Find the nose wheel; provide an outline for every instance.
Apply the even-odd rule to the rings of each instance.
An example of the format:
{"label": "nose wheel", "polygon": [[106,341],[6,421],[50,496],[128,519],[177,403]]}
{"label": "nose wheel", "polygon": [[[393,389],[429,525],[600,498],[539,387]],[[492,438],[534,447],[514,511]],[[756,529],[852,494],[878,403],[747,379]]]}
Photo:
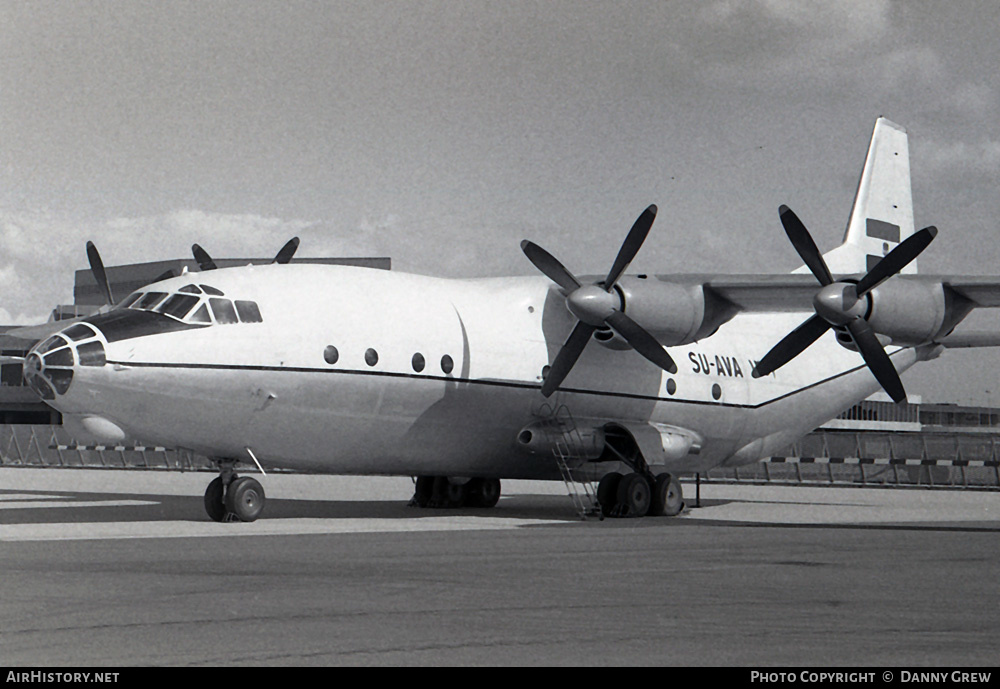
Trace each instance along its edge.
{"label": "nose wheel", "polygon": [[220,464],[220,475],[208,484],[204,497],[205,511],[213,521],[222,522],[238,521],[245,522],[255,521],[260,515],[265,505],[265,491],[255,478],[238,476],[233,470],[232,463]]}

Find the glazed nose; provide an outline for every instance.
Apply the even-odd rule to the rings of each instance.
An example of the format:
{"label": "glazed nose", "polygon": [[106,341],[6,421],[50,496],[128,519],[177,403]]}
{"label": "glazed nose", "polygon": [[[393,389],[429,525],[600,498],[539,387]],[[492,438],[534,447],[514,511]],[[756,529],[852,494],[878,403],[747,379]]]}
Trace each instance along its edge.
{"label": "glazed nose", "polygon": [[52,400],[67,393],[74,378],[74,372],[78,366],[104,366],[106,359],[103,337],[99,331],[89,324],[78,323],[44,340],[31,349],[26,357],[23,369],[23,376],[27,385],[33,389],[43,400]]}

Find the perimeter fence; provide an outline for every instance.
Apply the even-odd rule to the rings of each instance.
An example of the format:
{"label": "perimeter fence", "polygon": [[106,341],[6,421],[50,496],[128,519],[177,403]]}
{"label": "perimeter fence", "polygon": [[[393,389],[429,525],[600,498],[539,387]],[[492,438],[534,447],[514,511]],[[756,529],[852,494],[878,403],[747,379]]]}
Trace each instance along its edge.
{"label": "perimeter fence", "polygon": [[956,431],[885,432],[820,429],[809,434],[780,453],[761,462],[740,467],[711,470],[700,478],[708,481],[812,484],[845,484],[865,486],[911,486],[1000,489],[1000,434]]}
{"label": "perimeter fence", "polygon": [[[889,432],[817,430],[789,447],[785,452],[757,463],[735,468],[713,469],[700,477],[702,481],[799,484],[845,484],[861,486],[915,486],[961,488],[1000,489],[1000,434],[951,432]],[[218,471],[207,457],[188,451],[135,443],[111,445],[78,445],[60,425],[0,425],[0,466],[200,471]]]}

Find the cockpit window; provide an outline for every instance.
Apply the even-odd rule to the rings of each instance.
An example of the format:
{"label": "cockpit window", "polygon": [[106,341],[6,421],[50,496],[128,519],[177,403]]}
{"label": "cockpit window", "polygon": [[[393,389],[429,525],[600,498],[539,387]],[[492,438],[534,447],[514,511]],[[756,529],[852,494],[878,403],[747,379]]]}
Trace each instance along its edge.
{"label": "cockpit window", "polygon": [[134,304],[133,308],[148,310],[150,310],[166,297],[166,293],[160,292],[149,292],[143,296],[141,300]]}
{"label": "cockpit window", "polygon": [[[207,295],[223,296],[223,291],[208,285],[198,285],[190,284],[179,287],[175,292],[135,292],[116,307],[144,311],[151,311],[189,323],[202,325],[248,323],[261,323],[263,319],[258,304],[249,300],[238,300],[234,303],[230,299],[211,297]],[[77,341],[97,335],[88,328],[81,325],[82,330],[68,329],[65,334]],[[62,342],[51,346],[62,346]]]}
{"label": "cockpit window", "polygon": [[210,302],[216,321],[221,324],[229,324],[238,322],[236,312],[231,301],[227,299],[211,298]]}
{"label": "cockpit window", "polygon": [[127,308],[137,301],[143,294],[140,292],[136,292],[130,295],[119,304],[119,308]]}
{"label": "cockpit window", "polygon": [[198,302],[199,298],[196,296],[185,294],[175,294],[171,296],[155,309],[158,312],[182,320]]}
{"label": "cockpit window", "polygon": [[62,332],[64,336],[68,337],[74,341],[79,341],[90,338],[95,336],[95,332],[87,326],[82,324],[77,324]]}
{"label": "cockpit window", "polygon": [[263,321],[257,304],[252,301],[236,300],[235,305],[241,322],[246,323],[258,323]]}
{"label": "cockpit window", "polygon": [[191,323],[198,323],[211,324],[211,318],[208,311],[208,305],[203,303],[188,319]]}

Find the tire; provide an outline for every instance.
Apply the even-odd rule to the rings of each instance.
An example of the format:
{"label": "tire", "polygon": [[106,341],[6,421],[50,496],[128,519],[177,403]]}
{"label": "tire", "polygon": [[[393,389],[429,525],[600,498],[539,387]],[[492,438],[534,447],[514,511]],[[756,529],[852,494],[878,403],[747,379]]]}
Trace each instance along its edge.
{"label": "tire", "polygon": [[666,473],[657,475],[653,493],[653,497],[650,514],[654,516],[675,516],[683,510],[684,506],[682,486],[676,478]]}
{"label": "tire", "polygon": [[482,508],[491,508],[495,506],[499,500],[501,493],[501,484],[499,479],[491,478],[484,479],[478,478],[471,481],[469,485],[469,491],[468,504],[473,507]]}
{"label": "tire", "polygon": [[208,484],[204,496],[204,504],[206,512],[213,521],[220,522],[224,521],[227,511],[224,499],[224,489],[221,476],[216,478]]}
{"label": "tire", "polygon": [[414,498],[416,505],[421,508],[427,508],[431,503],[433,496],[435,478],[428,476],[419,476],[416,480]]}
{"label": "tire", "polygon": [[597,494],[597,499],[605,516],[612,516],[618,503],[618,487],[623,475],[617,472],[611,472],[602,477],[598,485]]}
{"label": "tire", "polygon": [[469,497],[469,483],[462,484],[452,483],[448,480],[446,490],[446,495],[447,507],[452,508],[459,508],[465,505]]}
{"label": "tire", "polygon": [[652,487],[649,480],[643,475],[638,473],[630,473],[622,478],[619,484],[617,496],[619,508],[623,516],[632,517],[645,517],[649,511],[652,498]]}
{"label": "tire", "polygon": [[265,499],[264,491],[260,483],[251,477],[244,477],[231,482],[226,497],[226,508],[238,521],[253,522],[259,517],[264,507]]}

